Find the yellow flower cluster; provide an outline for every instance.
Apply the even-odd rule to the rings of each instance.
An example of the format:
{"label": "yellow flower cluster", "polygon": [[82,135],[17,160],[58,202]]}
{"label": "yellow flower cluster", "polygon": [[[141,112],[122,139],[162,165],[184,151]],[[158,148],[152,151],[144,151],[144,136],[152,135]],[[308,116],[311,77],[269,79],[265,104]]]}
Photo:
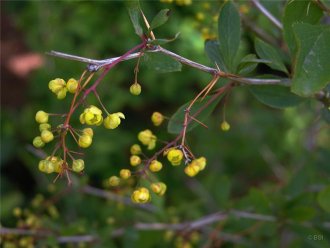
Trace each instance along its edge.
{"label": "yellow flower cluster", "polygon": [[76,159],[78,160],[73,160],[72,166],[72,170],[75,172],[79,173],[83,171],[84,169],[84,160],[80,159]]}
{"label": "yellow flower cluster", "polygon": [[156,145],[157,137],[148,129],[145,130],[140,132],[139,131],[138,137],[139,141],[144,145],[146,145],[148,150],[150,150],[154,149]]}
{"label": "yellow flower cluster", "polygon": [[56,95],[58,99],[64,99],[66,96],[67,91],[71,92],[69,93],[74,93],[77,91],[78,87],[78,82],[74,78],[70,78],[67,83],[62,79],[61,78],[57,78],[55,79],[50,81],[48,85],[49,89]]}
{"label": "yellow flower cluster", "polygon": [[59,157],[57,156],[50,156],[45,159],[46,160],[41,160],[39,163],[38,167],[40,171],[49,174],[54,172],[59,173],[61,172],[61,170],[62,166],[64,161]]}
{"label": "yellow flower cluster", "polygon": [[201,157],[197,159],[195,159],[185,167],[184,171],[188,176],[193,177],[197,175],[200,171],[204,170],[204,169],[206,165],[206,159],[205,157]]}
{"label": "yellow flower cluster", "polygon": [[40,136],[36,136],[33,140],[33,145],[37,148],[41,148],[45,146],[45,144],[51,142],[54,138],[54,136],[51,130],[51,125],[47,123],[49,118],[49,114],[41,110],[36,113],[35,119],[39,124],[40,122],[39,128],[40,132]]}

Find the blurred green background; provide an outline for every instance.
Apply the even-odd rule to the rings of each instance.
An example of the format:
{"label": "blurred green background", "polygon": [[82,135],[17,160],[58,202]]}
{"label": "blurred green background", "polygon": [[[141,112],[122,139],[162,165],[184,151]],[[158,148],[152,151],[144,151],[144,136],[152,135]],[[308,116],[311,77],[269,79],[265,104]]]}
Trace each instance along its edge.
{"label": "blurred green background", "polygon": [[[196,156],[205,156],[208,161],[206,169],[195,178],[189,180],[181,168],[166,166],[157,176],[169,186],[164,198],[160,199],[155,196],[153,202],[160,210],[153,214],[128,206],[86,195],[79,191],[81,186],[87,184],[102,188],[104,180],[129,166],[129,147],[137,141],[137,132],[149,128],[162,140],[171,140],[176,137],[166,133],[166,123],[159,127],[153,127],[149,117],[156,110],[169,117],[183,104],[194,97],[210,79],[210,76],[184,65],[181,72],[159,74],[142,65],[138,78],[143,93],[137,97],[129,94],[129,88],[133,81],[135,61],[122,62],[107,75],[98,90],[105,105],[113,112],[124,112],[126,117],[119,128],[111,131],[96,127],[93,145],[85,153],[86,170],[83,176],[73,176],[74,187],[68,189],[65,178],[59,180],[53,185],[54,175],[46,175],[39,172],[37,152],[31,146],[31,142],[38,133],[38,126],[34,119],[35,113],[41,109],[47,112],[63,113],[69,108],[70,96],[59,102],[48,89],[48,82],[57,77],[67,79],[71,77],[78,78],[86,66],[82,63],[46,56],[45,52],[55,50],[86,57],[97,59],[119,56],[140,42],[135,34],[124,3],[120,1],[1,1],[1,225],[5,227],[17,227],[19,221],[12,213],[15,206],[35,214],[47,229],[55,230],[60,235],[94,234],[101,238],[95,243],[85,243],[83,247],[182,247],[188,243],[194,247],[202,247],[213,242],[210,236],[213,230],[226,247],[326,247],[330,238],[329,225],[330,215],[320,206],[318,195],[330,182],[329,134],[326,123],[319,118],[321,104],[315,101],[307,101],[295,108],[277,110],[264,106],[255,99],[245,87],[237,87],[231,92],[226,107],[226,119],[232,126],[228,133],[220,130],[223,110],[220,105],[206,123],[209,128],[198,127],[188,134],[187,141]],[[150,20],[160,9],[169,8],[173,11],[169,22],[155,31],[157,37],[170,38],[180,31],[180,38],[164,47],[189,59],[212,66],[204,53],[204,38],[209,38],[216,33],[216,16],[221,3],[217,1],[198,1],[188,5],[171,4],[154,1],[141,1],[141,7]],[[138,231],[131,227],[135,222],[161,222],[172,223],[193,220],[217,211],[225,211],[232,209],[276,216],[279,221],[269,222],[233,218],[193,233],[157,231]],[[19,74],[13,68],[14,59],[26,54],[33,54],[43,61],[33,70],[27,69],[27,73]],[[250,10],[255,21],[275,38],[279,36],[264,18],[256,15]],[[244,49],[253,52],[252,32],[245,32],[243,36]],[[56,247],[54,238],[36,240],[36,247]],[[283,5],[278,1],[263,3],[278,16]],[[244,242],[240,245],[223,237],[221,232],[240,236]],[[43,202],[50,198],[58,210],[56,215],[37,200]],[[113,239],[111,233],[119,228],[124,228],[123,234]],[[308,235],[322,235],[322,240],[310,240]],[[129,188],[123,188],[118,194],[129,195]],[[269,69],[261,66],[257,72],[266,74]],[[239,6],[252,7],[243,1]],[[97,103],[91,96],[90,103]],[[304,225],[306,220],[312,225]],[[323,225],[328,220],[328,226]]]}

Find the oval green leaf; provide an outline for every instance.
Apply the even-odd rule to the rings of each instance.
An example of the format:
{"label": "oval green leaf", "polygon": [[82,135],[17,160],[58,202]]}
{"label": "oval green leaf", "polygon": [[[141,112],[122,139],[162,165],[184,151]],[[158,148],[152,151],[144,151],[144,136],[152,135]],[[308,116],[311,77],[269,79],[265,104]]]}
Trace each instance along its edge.
{"label": "oval green leaf", "polygon": [[298,96],[292,93],[288,87],[276,85],[256,85],[254,86],[249,86],[249,89],[251,92],[259,101],[268,106],[281,109],[289,107],[293,107],[299,104],[303,101],[304,101],[304,98]]}

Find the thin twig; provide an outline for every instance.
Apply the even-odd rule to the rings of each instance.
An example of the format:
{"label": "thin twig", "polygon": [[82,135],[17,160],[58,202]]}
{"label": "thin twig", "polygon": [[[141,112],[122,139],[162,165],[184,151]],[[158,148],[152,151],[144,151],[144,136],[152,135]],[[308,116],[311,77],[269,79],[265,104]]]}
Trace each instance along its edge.
{"label": "thin twig", "polygon": [[260,0],[252,0],[252,2],[260,12],[270,20],[275,26],[281,30],[283,29],[283,27],[282,23],[267,10],[259,1]]}
{"label": "thin twig", "polygon": [[[193,61],[179,55],[159,46],[157,48],[153,49],[146,50],[145,52],[160,52],[171,57],[176,60],[184,64],[197,69],[208,73],[214,75],[219,74],[219,71],[215,68],[209,67],[199,63]],[[238,77],[233,75],[231,76],[226,76],[226,78],[230,79],[236,82],[249,85],[277,85],[290,86],[290,79],[286,78],[278,79],[264,79],[252,78]],[[82,57],[63,53],[55,51],[50,51],[52,52],[46,53],[49,55],[66,59],[79,61],[84,63],[96,65],[97,67],[101,67],[111,63],[119,59],[120,57],[109,58],[102,60],[96,60]],[[129,60],[137,58],[142,55],[138,51],[137,53],[133,53],[125,57],[122,61]],[[229,74],[223,73],[219,76],[224,76]]]}

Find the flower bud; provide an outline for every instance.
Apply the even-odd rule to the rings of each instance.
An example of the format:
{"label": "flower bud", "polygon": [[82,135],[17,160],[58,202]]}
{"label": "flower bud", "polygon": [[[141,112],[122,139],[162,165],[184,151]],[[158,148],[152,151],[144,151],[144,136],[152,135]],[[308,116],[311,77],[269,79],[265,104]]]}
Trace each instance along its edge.
{"label": "flower bud", "polygon": [[162,169],[162,163],[157,160],[153,160],[153,162],[152,160],[149,166],[150,171],[154,172],[158,172],[159,171]]}
{"label": "flower bud", "polygon": [[79,173],[84,170],[84,160],[80,159],[76,159],[78,160],[73,160],[72,169],[75,172]]}
{"label": "flower bud", "polygon": [[47,143],[51,142],[54,138],[54,136],[52,132],[48,130],[43,130],[41,133],[41,140],[46,143]]}
{"label": "flower bud", "polygon": [[45,144],[42,140],[40,136],[38,136],[34,138],[33,141],[33,146],[37,148],[41,148],[45,146]]}
{"label": "flower bud", "polygon": [[123,179],[127,179],[130,178],[131,175],[131,171],[127,169],[123,169],[119,171],[121,172],[119,173],[121,178]]}
{"label": "flower bud", "polygon": [[150,187],[152,191],[156,194],[160,196],[163,196],[165,193],[167,188],[166,184],[163,183],[163,182],[160,182],[156,183],[152,183]]}
{"label": "flower bud", "polygon": [[44,130],[50,130],[51,129],[51,125],[48,123],[43,123],[39,125],[39,131],[42,132]]}
{"label": "flower bud", "polygon": [[136,144],[132,145],[130,149],[130,153],[133,155],[137,155],[141,153],[142,151],[140,145]]}
{"label": "flower bud", "polygon": [[112,176],[108,179],[109,185],[114,187],[119,185],[120,183],[120,178],[119,178],[116,176]]}
{"label": "flower bud", "polygon": [[41,110],[37,112],[35,118],[36,122],[41,123],[39,124],[45,123],[49,122],[48,121],[49,114]]}
{"label": "flower bud", "polygon": [[141,85],[139,83],[135,83],[131,85],[130,88],[130,93],[137,96],[138,95],[140,95],[141,91]]}
{"label": "flower bud", "polygon": [[92,137],[88,135],[84,134],[85,135],[80,136],[78,141],[78,145],[83,148],[85,148],[89,147],[92,143]]}
{"label": "flower bud", "polygon": [[67,90],[68,89],[64,88],[63,89],[59,91],[56,95],[57,95],[57,99],[61,100],[65,98],[66,96]]}
{"label": "flower bud", "polygon": [[230,124],[228,122],[224,121],[220,124],[222,125],[220,126],[223,131],[229,131],[230,127]]}
{"label": "flower bud", "polygon": [[71,78],[67,81],[66,86],[66,87],[69,92],[74,94],[77,90],[78,86],[78,81],[76,79],[72,78]]}
{"label": "flower bud", "polygon": [[130,158],[130,163],[132,166],[136,166],[140,164],[141,164],[141,158],[140,157],[136,155],[132,155]]}
{"label": "flower bud", "polygon": [[151,117],[151,119],[152,123],[156,126],[160,126],[164,120],[164,116],[160,113],[158,112],[154,112]]}
{"label": "flower bud", "polygon": [[87,136],[93,137],[93,133],[94,135],[93,130],[92,128],[84,128],[82,131],[82,133],[85,135],[89,135]]}
{"label": "flower bud", "polygon": [[104,120],[104,126],[108,129],[113,129],[117,128],[120,124],[121,122],[121,118],[124,119],[125,119],[125,117],[123,113],[119,112],[117,113],[111,114],[107,116]]}
{"label": "flower bud", "polygon": [[40,171],[45,173],[49,174],[53,172],[54,172],[54,165],[51,161],[47,160],[41,160],[39,163],[38,167]]}

